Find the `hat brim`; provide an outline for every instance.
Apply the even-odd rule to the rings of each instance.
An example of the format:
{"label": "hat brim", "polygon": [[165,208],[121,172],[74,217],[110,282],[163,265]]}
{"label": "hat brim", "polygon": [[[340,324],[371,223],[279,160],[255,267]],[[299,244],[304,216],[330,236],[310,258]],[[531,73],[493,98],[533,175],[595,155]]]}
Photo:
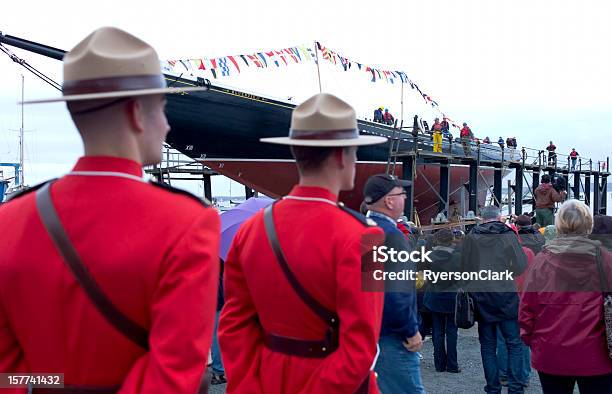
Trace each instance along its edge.
{"label": "hat brim", "polygon": [[148,89],[132,90],[108,92],[60,96],[60,97],[44,99],[30,100],[17,103],[20,104],[34,104],[58,102],[80,101],[100,99],[105,99],[147,95],[162,94],[175,94],[185,92],[203,91],[209,89],[206,87],[195,87],[177,88],[171,87],[169,88],[158,88]]}
{"label": "hat brim", "polygon": [[387,137],[371,136],[365,136],[361,135],[357,138],[326,140],[319,140],[297,139],[287,137],[283,137],[261,138],[260,141],[266,143],[297,146],[314,147],[337,147],[358,146],[373,145],[387,142]]}
{"label": "hat brim", "polygon": [[412,181],[407,180],[397,179],[396,181],[396,185],[400,187],[407,187],[412,185]]}

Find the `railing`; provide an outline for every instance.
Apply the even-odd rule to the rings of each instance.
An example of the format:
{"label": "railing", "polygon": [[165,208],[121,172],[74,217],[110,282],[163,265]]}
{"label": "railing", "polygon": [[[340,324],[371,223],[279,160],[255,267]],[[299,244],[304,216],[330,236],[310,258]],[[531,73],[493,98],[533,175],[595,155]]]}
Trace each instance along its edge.
{"label": "railing", "polygon": [[[161,163],[143,167],[146,173],[156,176],[159,181],[170,184],[172,180],[177,180],[202,179],[200,178],[184,178],[188,176],[200,176],[206,174],[214,175],[213,171],[204,166],[203,164],[189,157],[165,144],[163,148]],[[182,178],[173,178],[172,174],[179,174]]]}
{"label": "railing", "polygon": [[595,162],[590,158],[578,156],[574,167],[572,161],[569,155],[557,153],[554,161],[545,150],[525,147],[510,148],[505,145],[503,149],[495,142],[487,143],[477,140],[466,141],[458,138],[449,139],[448,135],[443,134],[441,152],[433,152],[433,132],[424,132],[420,130],[414,135],[413,126],[397,128],[397,121],[393,130],[389,150],[388,170],[395,166],[398,156],[411,153],[416,154],[421,147],[431,147],[433,153],[437,153],[454,158],[471,158],[490,163],[499,162],[503,167],[513,163],[537,167],[541,169],[576,171],[587,171],[609,172],[609,157],[604,161]]}

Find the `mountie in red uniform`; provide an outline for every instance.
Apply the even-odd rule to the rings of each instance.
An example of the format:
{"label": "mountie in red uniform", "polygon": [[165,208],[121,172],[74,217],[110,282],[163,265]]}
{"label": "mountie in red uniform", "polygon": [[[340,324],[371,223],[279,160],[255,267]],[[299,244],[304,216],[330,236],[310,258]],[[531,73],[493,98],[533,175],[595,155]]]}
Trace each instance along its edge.
{"label": "mountie in red uniform", "polygon": [[296,186],[287,197],[272,206],[274,221],[280,247],[293,274],[307,293],[329,311],[334,311],[339,320],[337,348],[331,351],[325,348],[305,350],[321,351],[324,355],[289,355],[297,350],[292,344],[308,341],[315,343],[326,337],[329,327],[295,290],[277,259],[266,232],[264,213],[259,212],[240,228],[234,240],[225,265],[224,281],[226,302],[222,311],[219,326],[219,340],[228,381],[227,393],[333,393],[378,392],[372,369],[377,356],[377,345],[381,324],[383,292],[362,292],[362,255],[384,239],[379,227],[369,227],[367,223],[337,205],[337,197],[326,189],[318,187]]}
{"label": "mountie in red uniform", "polygon": [[205,207],[194,198],[144,182],[140,164],[127,159],[106,157],[82,157],[72,172],[51,184],[50,194],[58,216],[80,258],[109,300],[124,314],[148,332],[148,352],[118,331],[94,306],[63,260],[41,221],[34,192],[26,193],[0,207],[0,226],[3,230],[0,258],[0,373],[64,373],[66,385],[114,388],[124,393],[196,393],[205,370],[213,329],[218,278],[219,221],[217,211]]}

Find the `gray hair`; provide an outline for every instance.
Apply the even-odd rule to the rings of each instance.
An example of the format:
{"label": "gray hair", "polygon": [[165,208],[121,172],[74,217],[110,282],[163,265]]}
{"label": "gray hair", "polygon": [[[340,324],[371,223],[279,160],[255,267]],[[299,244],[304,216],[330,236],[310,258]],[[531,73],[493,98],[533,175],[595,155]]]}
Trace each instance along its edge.
{"label": "gray hair", "polygon": [[555,224],[558,234],[586,235],[591,233],[593,225],[593,217],[588,206],[581,201],[575,199],[564,201],[558,212],[555,220]]}
{"label": "gray hair", "polygon": [[501,212],[500,208],[494,205],[490,205],[482,208],[481,207],[480,213],[480,217],[484,220],[488,220],[495,219],[501,216]]}

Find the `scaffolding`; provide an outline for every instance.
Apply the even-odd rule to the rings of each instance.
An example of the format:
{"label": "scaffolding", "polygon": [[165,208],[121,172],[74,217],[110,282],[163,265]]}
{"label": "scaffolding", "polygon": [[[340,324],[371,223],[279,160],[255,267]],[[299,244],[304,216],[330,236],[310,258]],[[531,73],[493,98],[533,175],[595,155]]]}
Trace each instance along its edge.
{"label": "scaffolding", "polygon": [[155,178],[159,182],[165,183],[171,186],[173,181],[183,180],[198,181],[203,181],[204,196],[208,201],[212,201],[212,186],[211,177],[218,174],[201,163],[184,155],[178,151],[165,144],[163,148],[161,163],[145,167],[144,171]]}
{"label": "scaffolding", "polygon": [[[573,162],[568,155],[556,154],[555,160],[549,160],[544,150],[540,150],[524,147],[508,147],[474,140],[445,138],[442,144],[441,152],[433,152],[433,134],[421,130],[415,116],[414,126],[395,125],[389,145],[389,155],[387,165],[387,173],[395,175],[397,163],[402,163],[402,174],[396,174],[413,183],[407,189],[408,196],[405,208],[405,214],[412,222],[419,216],[414,207],[414,180],[420,176],[437,198],[438,212],[449,212],[449,196],[457,192],[450,190],[451,169],[458,166],[469,166],[469,180],[463,185],[468,191],[468,210],[477,215],[479,211],[478,201],[479,183],[483,182],[491,196],[491,203],[502,208],[506,204],[509,213],[519,215],[523,213],[523,205],[532,205],[532,211],[535,211],[534,190],[539,186],[541,173],[548,173],[553,178],[557,176],[564,177],[568,198],[580,199],[593,208],[593,214],[607,214],[607,179],[609,175],[609,160],[594,162],[591,158],[579,157]],[[424,164],[431,164],[439,166],[439,184],[436,188],[417,167]],[[504,200],[502,193],[502,180],[514,170],[514,183],[509,181],[508,194]],[[493,171],[493,184],[489,185],[481,171],[486,168]],[[591,201],[591,186],[593,191],[593,197]]]}
{"label": "scaffolding", "polygon": [[[145,167],[144,172],[154,177],[158,181],[170,185],[175,181],[183,180],[194,181],[202,181],[205,199],[211,202],[213,201],[212,184],[212,176],[221,175],[198,161],[191,158],[172,148],[168,145],[164,144],[161,163],[154,165]],[[257,196],[257,192],[245,185],[245,199],[252,197]]]}

